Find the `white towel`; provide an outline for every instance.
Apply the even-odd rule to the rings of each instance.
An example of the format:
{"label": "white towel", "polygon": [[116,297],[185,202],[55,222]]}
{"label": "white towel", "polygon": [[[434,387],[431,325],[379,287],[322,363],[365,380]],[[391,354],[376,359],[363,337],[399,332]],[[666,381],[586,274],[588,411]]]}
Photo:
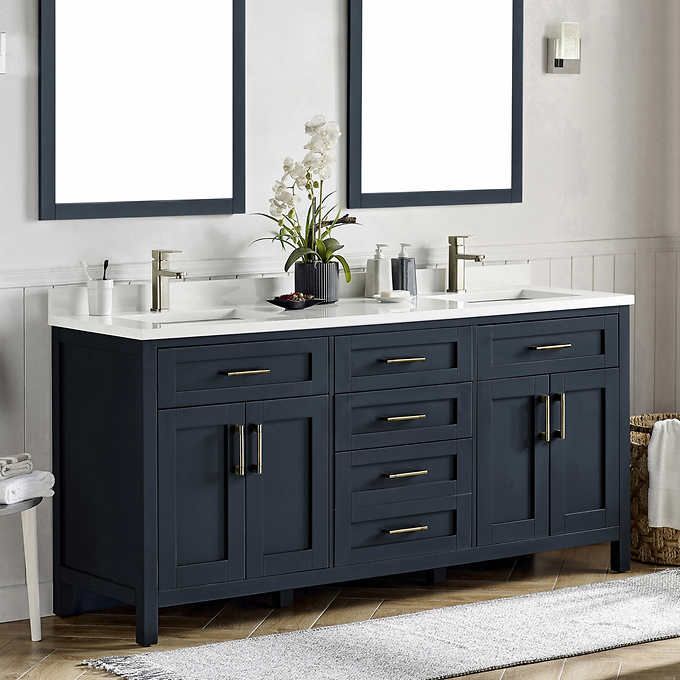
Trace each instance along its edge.
{"label": "white towel", "polygon": [[649,515],[649,526],[654,527],[664,527],[680,529],[680,420],[673,419],[655,423],[648,449],[649,493],[648,501]]}
{"label": "white towel", "polygon": [[16,456],[4,457],[0,457],[0,479],[4,479],[30,473],[33,471],[33,465],[31,455],[28,453],[24,453]]}
{"label": "white towel", "polygon": [[11,478],[0,481],[0,504],[9,505],[33,498],[44,497],[46,498],[54,495],[53,487],[55,482],[55,477],[49,472],[35,471],[29,474]]}

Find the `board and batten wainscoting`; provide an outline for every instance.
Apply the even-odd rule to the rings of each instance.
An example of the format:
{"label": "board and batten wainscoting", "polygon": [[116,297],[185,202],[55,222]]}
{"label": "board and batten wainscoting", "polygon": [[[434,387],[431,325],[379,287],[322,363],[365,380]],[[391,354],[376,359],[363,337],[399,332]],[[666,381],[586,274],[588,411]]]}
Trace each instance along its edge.
{"label": "board and batten wainscoting", "polygon": [[[655,237],[524,245],[474,244],[491,261],[526,262],[530,264],[532,285],[636,294],[636,306],[632,309],[631,406],[634,413],[674,410],[680,402],[680,357],[677,349],[680,335],[680,239]],[[78,267],[49,270],[0,272],[0,451],[13,452],[29,450],[39,468],[51,469],[51,414],[50,335],[47,323],[49,290],[51,286],[74,285],[82,278]],[[21,544],[19,521],[0,523],[0,622],[27,618],[22,554],[14,549]],[[51,614],[51,505],[49,501],[39,507],[41,604],[44,614]],[[191,271],[253,274],[256,270],[254,261],[191,262]],[[113,275],[117,280],[137,281],[145,277],[148,263],[131,263],[114,266]],[[432,259],[443,267],[447,257],[443,250]],[[363,255],[351,258],[354,264],[366,259]],[[272,262],[270,270],[276,272],[278,263]]]}

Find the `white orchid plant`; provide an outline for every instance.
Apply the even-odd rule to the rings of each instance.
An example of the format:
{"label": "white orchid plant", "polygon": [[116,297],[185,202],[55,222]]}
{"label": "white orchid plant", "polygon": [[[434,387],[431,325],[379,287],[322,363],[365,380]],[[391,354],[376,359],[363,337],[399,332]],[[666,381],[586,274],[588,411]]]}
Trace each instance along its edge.
{"label": "white orchid plant", "polygon": [[[345,247],[332,235],[336,228],[348,224],[356,224],[356,219],[347,215],[341,216],[342,210],[329,201],[336,192],[324,193],[324,183],[331,178],[335,155],[341,132],[338,124],[318,115],[305,124],[305,131],[309,138],[305,146],[307,152],[301,163],[289,157],[284,160],[282,177],[274,183],[269,213],[256,213],[277,223],[277,228],[273,235],[256,240],[278,241],[284,250],[291,250],[285,265],[286,272],[298,261],[311,263],[316,262],[326,263],[336,260],[342,266],[347,282],[351,282],[351,273],[347,260],[337,252]],[[308,204],[303,221],[300,216],[302,195],[306,196]]]}

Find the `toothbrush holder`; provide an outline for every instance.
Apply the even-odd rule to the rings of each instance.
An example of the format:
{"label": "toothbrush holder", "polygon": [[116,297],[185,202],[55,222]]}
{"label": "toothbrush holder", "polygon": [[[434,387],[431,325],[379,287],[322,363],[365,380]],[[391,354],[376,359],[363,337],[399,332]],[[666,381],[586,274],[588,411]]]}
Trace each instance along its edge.
{"label": "toothbrush holder", "polygon": [[111,316],[113,307],[113,280],[94,280],[88,282],[88,298],[89,312],[90,316]]}

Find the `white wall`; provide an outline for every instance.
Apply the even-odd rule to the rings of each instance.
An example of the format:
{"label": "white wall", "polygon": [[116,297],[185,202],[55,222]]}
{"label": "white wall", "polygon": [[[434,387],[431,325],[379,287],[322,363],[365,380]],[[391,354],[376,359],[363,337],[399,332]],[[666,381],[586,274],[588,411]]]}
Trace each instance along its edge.
{"label": "white wall", "polygon": [[[669,211],[678,174],[671,167],[677,118],[671,103],[678,85],[671,70],[677,37],[676,0],[526,0],[525,199],[523,205],[363,211],[360,215],[364,227],[347,231],[348,248],[365,252],[378,237],[393,243],[406,239],[426,243],[441,243],[448,232],[474,233],[485,243],[538,242],[670,234]],[[246,216],[42,223],[37,221],[37,43],[37,0],[1,0],[0,29],[8,32],[9,74],[0,78],[0,199],[2,226],[0,233],[0,269],[72,264],[82,257],[95,261],[107,256],[116,261],[143,261],[151,248],[161,244],[183,249],[193,258],[253,254],[247,244],[267,227],[259,218]],[[247,211],[263,209],[284,155],[299,153],[303,140],[302,123],[316,111],[345,121],[346,0],[295,0],[294,4],[269,0],[248,0],[248,134]],[[563,16],[581,20],[584,34],[584,63],[581,77],[546,76],[543,72],[544,48],[542,39],[548,27]],[[340,159],[340,176],[344,178],[344,158]]]}
{"label": "white wall", "polygon": [[[448,233],[473,233],[476,245],[496,258],[530,259],[537,283],[636,291],[641,299],[635,313],[634,409],[671,408],[679,401],[677,288],[680,257],[678,252],[680,108],[679,48],[680,4],[675,0],[527,0],[525,30],[525,201],[520,205],[360,211],[361,226],[345,232],[348,253],[365,254],[376,241],[416,243],[420,259],[440,260]],[[0,79],[0,450],[30,449],[41,465],[50,466],[49,363],[45,288],[33,286],[72,279],[71,267],[83,258],[93,263],[106,258],[126,265],[148,261],[151,247],[180,248],[191,262],[238,267],[233,258],[279,258],[279,253],[266,243],[249,249],[249,242],[269,227],[258,218],[249,216],[58,222],[37,222],[37,0],[0,0],[0,31],[8,32],[8,73]],[[345,123],[346,0],[295,0],[294,4],[265,0],[248,0],[248,135],[247,208],[250,213],[265,208],[270,186],[285,155],[301,153],[304,120],[321,111]],[[563,17],[581,21],[584,34],[584,73],[578,77],[547,76],[543,72],[545,30]],[[0,522],[0,620],[23,615],[22,563],[16,553],[21,543],[17,521]],[[48,591],[51,568],[49,556],[49,508],[45,505],[40,514],[42,577]],[[339,163],[339,177],[344,177],[344,154]]]}

